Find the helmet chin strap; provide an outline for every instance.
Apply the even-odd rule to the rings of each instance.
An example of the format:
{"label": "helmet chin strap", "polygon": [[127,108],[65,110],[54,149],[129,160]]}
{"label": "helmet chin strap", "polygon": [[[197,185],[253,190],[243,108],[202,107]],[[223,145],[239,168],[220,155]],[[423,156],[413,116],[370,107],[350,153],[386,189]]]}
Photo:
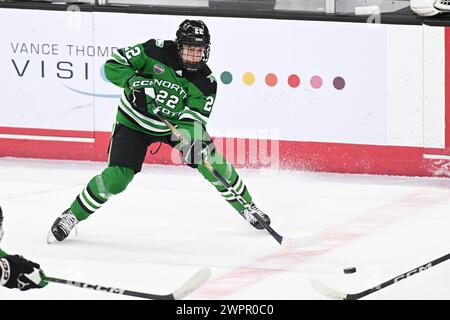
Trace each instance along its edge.
{"label": "helmet chin strap", "polygon": [[181,58],[182,62],[182,68],[188,71],[196,71],[202,67],[204,63],[205,62],[201,61],[197,63],[193,63],[185,61]]}

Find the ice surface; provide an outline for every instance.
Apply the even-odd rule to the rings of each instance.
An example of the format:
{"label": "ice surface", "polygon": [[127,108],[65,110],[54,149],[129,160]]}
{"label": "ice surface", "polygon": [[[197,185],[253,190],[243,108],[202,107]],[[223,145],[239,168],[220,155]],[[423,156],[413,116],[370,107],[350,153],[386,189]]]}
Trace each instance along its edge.
{"label": "ice surface", "polygon": [[[309,248],[287,249],[282,247],[265,231],[252,229],[196,171],[186,167],[146,166],[123,193],[112,198],[97,212],[78,225],[78,235],[72,234],[65,242],[52,245],[46,244],[46,235],[55,218],[66,209],[90,179],[105,167],[105,163],[1,158],[0,163],[0,201],[5,217],[5,235],[0,248],[11,254],[18,253],[39,263],[49,276],[157,294],[169,294],[202,267],[207,266],[213,271],[210,280],[185,299],[326,299],[310,286],[309,281],[314,277],[343,292],[359,292],[443,255],[450,251],[450,179],[441,178],[399,177],[237,169],[260,208],[270,215],[273,228],[280,234],[293,237],[325,232],[323,241]],[[364,299],[450,299],[450,260],[371,295]],[[0,299],[130,299],[130,297],[88,290],[57,284],[50,284],[44,289],[24,292],[0,288]],[[357,267],[356,274],[343,274],[344,267]]]}

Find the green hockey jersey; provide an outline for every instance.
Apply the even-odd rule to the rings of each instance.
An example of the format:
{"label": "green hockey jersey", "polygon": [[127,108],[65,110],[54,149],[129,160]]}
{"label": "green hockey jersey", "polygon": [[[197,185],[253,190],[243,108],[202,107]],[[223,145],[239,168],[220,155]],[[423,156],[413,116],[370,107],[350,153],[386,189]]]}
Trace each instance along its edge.
{"label": "green hockey jersey", "polygon": [[[130,47],[120,49],[113,53],[112,58],[105,63],[105,75],[107,79],[124,90],[119,102],[116,120],[121,124],[152,135],[167,135],[171,133],[168,127],[151,111],[156,105],[167,119],[180,128],[192,126],[193,122],[201,123],[205,127],[211,112],[216,97],[217,83],[208,66],[204,65],[197,71],[193,72],[182,69],[178,59],[178,52],[174,41],[151,39],[145,43]],[[147,87],[137,90],[130,88],[130,83],[136,75],[141,75],[148,79]]]}

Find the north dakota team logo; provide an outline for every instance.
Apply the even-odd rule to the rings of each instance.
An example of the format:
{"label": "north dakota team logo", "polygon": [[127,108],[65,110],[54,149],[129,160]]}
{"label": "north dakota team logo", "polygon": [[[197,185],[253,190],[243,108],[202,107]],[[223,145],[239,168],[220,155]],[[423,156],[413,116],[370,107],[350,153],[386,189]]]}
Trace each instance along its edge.
{"label": "north dakota team logo", "polygon": [[161,74],[165,72],[165,70],[163,66],[159,65],[158,66],[157,64],[153,66],[153,69],[156,74]]}

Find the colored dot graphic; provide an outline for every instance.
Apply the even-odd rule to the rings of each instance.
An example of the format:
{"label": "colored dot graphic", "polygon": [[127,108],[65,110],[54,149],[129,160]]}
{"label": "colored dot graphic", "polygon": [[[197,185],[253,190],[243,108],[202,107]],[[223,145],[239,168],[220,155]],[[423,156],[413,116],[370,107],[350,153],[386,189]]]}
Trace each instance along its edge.
{"label": "colored dot graphic", "polygon": [[276,75],[272,73],[270,73],[266,75],[265,80],[266,84],[271,87],[275,86],[277,84],[278,80]]}
{"label": "colored dot graphic", "polygon": [[288,83],[288,85],[294,88],[298,87],[300,84],[300,79],[297,75],[293,74],[290,74],[287,81]]}
{"label": "colored dot graphic", "polygon": [[221,74],[220,78],[222,82],[222,83],[226,84],[230,84],[232,82],[233,78],[232,74],[230,72],[226,71],[225,71]]}
{"label": "colored dot graphic", "polygon": [[[296,88],[300,86],[308,88],[309,87],[314,89],[329,88],[329,83],[327,86],[326,84],[321,76],[317,75],[314,75],[309,78],[309,85],[307,80],[302,83],[300,76],[296,74],[290,74],[287,78],[287,84],[292,88]],[[264,83],[269,87],[274,87],[278,85],[281,79],[276,74],[271,72],[272,73],[267,73],[264,77]],[[256,79],[254,73],[250,72],[245,72],[242,76],[242,80],[245,85],[250,86],[255,85]],[[346,82],[344,78],[340,76],[337,76],[333,78],[332,84],[334,89],[338,90],[342,90],[346,87]],[[230,84],[233,80],[233,74],[228,71],[223,71],[220,76],[222,83],[226,85]]]}
{"label": "colored dot graphic", "polygon": [[255,77],[253,73],[249,72],[245,72],[243,76],[243,80],[244,84],[249,85],[253,85],[255,81]]}
{"label": "colored dot graphic", "polygon": [[323,82],[320,76],[315,75],[315,76],[312,77],[310,81],[311,86],[315,89],[318,89],[322,87]]}
{"label": "colored dot graphic", "polygon": [[338,76],[339,77],[335,77],[333,81],[333,86],[338,90],[342,90],[345,86],[345,81],[342,77]]}

